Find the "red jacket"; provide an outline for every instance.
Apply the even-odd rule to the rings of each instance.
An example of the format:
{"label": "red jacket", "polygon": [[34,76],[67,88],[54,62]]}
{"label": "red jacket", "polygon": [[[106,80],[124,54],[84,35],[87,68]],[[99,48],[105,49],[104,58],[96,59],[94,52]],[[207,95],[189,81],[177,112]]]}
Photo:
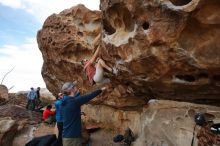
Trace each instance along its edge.
{"label": "red jacket", "polygon": [[48,109],[45,109],[43,112],[43,120],[45,120],[51,115],[55,115],[57,113],[54,111],[52,111]]}

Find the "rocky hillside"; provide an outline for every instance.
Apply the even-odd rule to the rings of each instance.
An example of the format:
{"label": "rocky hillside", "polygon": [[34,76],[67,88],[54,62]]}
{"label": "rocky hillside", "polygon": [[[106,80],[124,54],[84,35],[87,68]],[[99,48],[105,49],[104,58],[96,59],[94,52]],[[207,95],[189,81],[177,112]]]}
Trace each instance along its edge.
{"label": "rocky hillside", "polygon": [[[0,85],[0,145],[3,146],[23,146],[29,141],[36,136],[40,136],[54,133],[54,129],[53,127],[49,128],[46,126],[42,127],[40,123],[42,122],[41,117],[42,119],[42,114],[38,112],[33,112],[29,110],[26,109],[27,99],[26,94],[27,96],[27,91],[21,91],[17,93],[8,93],[8,90],[6,86],[2,85]],[[46,105],[45,101],[46,102],[53,102],[50,100],[55,98],[49,93],[47,89],[42,89],[41,100]],[[45,131],[40,132],[42,131],[40,130],[45,129]],[[38,133],[40,134],[35,134]]]}
{"label": "rocky hillside", "polygon": [[[110,120],[112,125],[121,129],[130,126],[140,136],[136,145],[152,145],[156,144],[161,145],[177,146],[190,145],[193,131],[193,116],[197,111],[206,112],[212,115],[213,119],[219,119],[220,115],[216,112],[220,108],[204,105],[190,104],[185,102],[199,103],[219,106],[220,100],[220,46],[218,39],[220,36],[220,1],[216,0],[147,0],[100,0],[100,7],[101,11],[91,11],[82,5],[78,5],[69,9],[64,10],[59,14],[54,14],[48,17],[39,31],[37,35],[38,46],[42,53],[44,61],[42,69],[42,74],[47,87],[54,95],[58,93],[63,83],[67,81],[78,80],[81,92],[84,93],[98,87],[90,85],[83,70],[83,66],[80,62],[84,59],[89,59],[95,51],[92,46],[93,40],[101,33],[101,38],[99,42],[101,49],[100,56],[106,61],[109,66],[119,69],[117,76],[107,72],[106,77],[110,78],[111,82],[106,93],[92,101],[93,106],[88,106],[84,107],[90,114],[93,109],[95,114],[89,117],[100,122],[106,123]],[[151,99],[163,99],[159,104],[147,103]],[[184,101],[183,103],[171,101],[164,101],[164,99],[169,100]]]}

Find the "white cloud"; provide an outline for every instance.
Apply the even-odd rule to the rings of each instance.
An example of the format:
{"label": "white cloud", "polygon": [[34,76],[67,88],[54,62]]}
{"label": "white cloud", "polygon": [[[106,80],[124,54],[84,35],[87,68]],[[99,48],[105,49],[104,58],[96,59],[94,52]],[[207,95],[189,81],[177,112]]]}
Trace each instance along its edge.
{"label": "white cloud", "polygon": [[9,88],[14,85],[14,87],[11,92],[15,91],[14,92],[22,90],[29,90],[30,87],[36,87],[40,86],[41,87],[45,87],[45,85],[41,75],[41,69],[43,62],[42,56],[41,53],[38,48],[37,43],[35,38],[28,38],[25,42],[25,43],[19,46],[8,45],[4,45],[0,50],[0,53],[7,54],[11,57],[0,57],[0,67],[1,65],[0,72],[0,79],[2,80],[3,76],[11,69],[15,66],[14,70],[10,73],[7,76],[3,82],[3,84],[7,86]]}
{"label": "white cloud", "polygon": [[0,0],[0,4],[4,4],[3,5],[18,9],[24,9],[25,7],[22,3],[22,1],[20,0]]}
{"label": "white cloud", "polygon": [[98,10],[99,8],[99,0],[59,0],[0,0],[0,4],[14,8],[20,9],[24,9],[27,12],[33,15],[42,23],[43,23],[48,16],[54,13],[58,13],[65,9],[69,8],[76,5],[80,3],[85,5],[88,8],[92,10]]}
{"label": "white cloud", "polygon": [[[5,74],[13,67],[15,66],[15,68],[5,79],[3,83],[9,88],[14,85],[14,88],[10,91],[14,92],[22,90],[29,90],[30,87],[45,87],[45,84],[41,76],[41,70],[43,62],[42,55],[37,46],[36,38],[27,38],[22,44],[17,46],[9,44],[5,44],[1,47],[0,45],[0,81]],[[42,24],[48,16],[54,13],[58,13],[64,10],[76,5],[80,3],[83,4],[88,8],[92,10],[99,10],[99,0],[41,0],[0,0],[0,4],[15,9],[20,9],[30,14],[35,18]],[[21,19],[17,21],[22,21]],[[17,30],[12,30],[15,31]]]}

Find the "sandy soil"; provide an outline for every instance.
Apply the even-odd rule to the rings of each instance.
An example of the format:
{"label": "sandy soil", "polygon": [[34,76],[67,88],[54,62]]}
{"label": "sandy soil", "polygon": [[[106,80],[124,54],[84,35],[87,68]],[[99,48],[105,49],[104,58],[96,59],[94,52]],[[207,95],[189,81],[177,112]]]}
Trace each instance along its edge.
{"label": "sandy soil", "polygon": [[[113,139],[113,138],[116,134],[115,132],[109,129],[102,129],[98,130],[90,134],[90,146],[121,146],[120,144],[116,143],[114,143],[112,139]],[[46,135],[51,134],[55,134],[57,130],[55,125],[53,125],[49,126],[42,123],[41,123],[34,132],[34,137],[37,137]]]}
{"label": "sandy soil", "polygon": [[38,137],[47,135],[56,134],[56,126],[54,125],[49,125],[42,123],[36,127],[36,131],[35,129],[33,136],[34,134],[34,137]]}
{"label": "sandy soil", "polygon": [[95,132],[90,135],[90,146],[121,146],[120,144],[116,143],[113,142],[113,137],[117,134],[113,132],[113,131],[101,129],[101,130]]}

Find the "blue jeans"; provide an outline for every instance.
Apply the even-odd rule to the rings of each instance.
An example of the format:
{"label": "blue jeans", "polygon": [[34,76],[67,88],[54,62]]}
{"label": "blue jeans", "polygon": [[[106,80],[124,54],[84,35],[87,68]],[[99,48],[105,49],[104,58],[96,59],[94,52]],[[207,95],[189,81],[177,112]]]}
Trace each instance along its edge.
{"label": "blue jeans", "polygon": [[35,99],[31,100],[32,99],[28,99],[27,106],[26,104],[26,109],[34,110],[35,108]]}

